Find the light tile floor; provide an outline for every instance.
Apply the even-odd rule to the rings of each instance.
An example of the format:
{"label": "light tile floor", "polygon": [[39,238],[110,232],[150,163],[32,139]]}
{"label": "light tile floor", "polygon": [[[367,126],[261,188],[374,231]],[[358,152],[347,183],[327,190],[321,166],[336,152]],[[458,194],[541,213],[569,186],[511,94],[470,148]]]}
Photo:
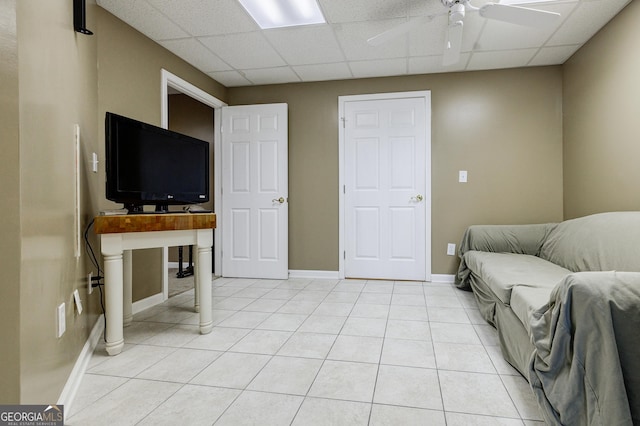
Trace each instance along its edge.
{"label": "light tile floor", "polygon": [[119,356],[108,357],[101,343],[95,351],[74,402],[69,407],[67,425],[487,425],[543,425],[527,382],[502,359],[495,330],[481,319],[472,294],[455,289],[451,284],[342,280],[278,280],[220,279],[212,281],[214,330],[208,335],[198,334],[198,314],[193,312],[193,290],[183,293],[134,316],[134,323],[125,329],[125,349]]}

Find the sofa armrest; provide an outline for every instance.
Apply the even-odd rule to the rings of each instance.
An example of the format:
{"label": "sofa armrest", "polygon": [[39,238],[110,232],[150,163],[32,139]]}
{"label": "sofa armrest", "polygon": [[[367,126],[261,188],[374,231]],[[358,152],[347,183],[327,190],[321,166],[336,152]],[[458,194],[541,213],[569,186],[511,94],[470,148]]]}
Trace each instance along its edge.
{"label": "sofa armrest", "polygon": [[555,222],[546,224],[508,225],[474,225],[467,228],[460,243],[458,253],[461,261],[456,278],[456,285],[463,289],[469,289],[468,277],[469,272],[464,259],[464,254],[469,251],[482,251],[500,253],[526,254],[535,256],[539,255],[542,245],[549,234],[557,225]]}
{"label": "sofa armrest", "polygon": [[549,302],[530,315],[530,337],[535,350],[530,361],[528,377],[541,409],[541,413],[548,424],[573,424],[596,424],[637,425],[640,418],[640,372],[637,367],[640,356],[640,272],[590,271],[570,274],[557,284],[550,295]]}

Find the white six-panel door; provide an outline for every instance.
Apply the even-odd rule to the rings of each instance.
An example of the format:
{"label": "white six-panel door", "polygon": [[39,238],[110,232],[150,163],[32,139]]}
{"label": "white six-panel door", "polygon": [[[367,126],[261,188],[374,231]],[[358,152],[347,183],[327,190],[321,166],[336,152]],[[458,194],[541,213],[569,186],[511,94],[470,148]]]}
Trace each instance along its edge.
{"label": "white six-panel door", "polygon": [[227,277],[265,278],[284,279],[288,278],[288,129],[287,104],[258,105],[226,107],[222,108],[222,220],[219,229],[222,234],[222,275]]}
{"label": "white six-panel door", "polygon": [[430,215],[430,191],[427,184],[430,167],[427,147],[430,130],[427,97],[386,98],[343,102],[344,136],[344,273],[347,278],[406,280],[424,280],[430,278],[430,241],[427,220]]}

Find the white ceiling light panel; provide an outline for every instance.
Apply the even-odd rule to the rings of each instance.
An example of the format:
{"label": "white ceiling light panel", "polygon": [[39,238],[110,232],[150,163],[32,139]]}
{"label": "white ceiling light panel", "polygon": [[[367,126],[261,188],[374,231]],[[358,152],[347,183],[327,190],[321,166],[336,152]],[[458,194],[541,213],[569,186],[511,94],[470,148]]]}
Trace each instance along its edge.
{"label": "white ceiling light panel", "polygon": [[240,3],[262,29],[277,28],[304,25],[309,25],[325,23],[325,19],[318,5],[317,0],[239,0]]}

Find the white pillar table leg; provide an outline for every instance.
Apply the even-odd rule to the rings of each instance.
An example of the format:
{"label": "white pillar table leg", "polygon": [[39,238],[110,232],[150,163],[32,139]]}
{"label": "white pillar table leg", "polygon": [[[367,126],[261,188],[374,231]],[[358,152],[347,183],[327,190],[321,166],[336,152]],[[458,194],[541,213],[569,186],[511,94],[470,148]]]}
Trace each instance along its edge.
{"label": "white pillar table leg", "polygon": [[123,253],[123,326],[126,327],[132,323],[133,316],[132,309],[132,250],[125,250]]}
{"label": "white pillar table leg", "polygon": [[194,267],[193,271],[194,275],[194,312],[200,312],[200,303],[199,298],[200,300],[199,284],[198,286],[199,281],[198,276],[199,278],[199,260],[196,254],[194,261]]}
{"label": "white pillar table leg", "polygon": [[106,350],[109,355],[118,355],[122,350],[124,345],[123,330],[123,256],[121,251],[119,254],[112,254],[104,255],[105,277],[105,298],[106,310],[105,315],[107,315],[106,322]]}
{"label": "white pillar table leg", "polygon": [[197,254],[197,283],[200,307],[200,330],[201,334],[208,334],[213,329],[212,312],[211,268],[211,235],[212,231],[208,229],[209,237],[202,240],[198,237]]}

